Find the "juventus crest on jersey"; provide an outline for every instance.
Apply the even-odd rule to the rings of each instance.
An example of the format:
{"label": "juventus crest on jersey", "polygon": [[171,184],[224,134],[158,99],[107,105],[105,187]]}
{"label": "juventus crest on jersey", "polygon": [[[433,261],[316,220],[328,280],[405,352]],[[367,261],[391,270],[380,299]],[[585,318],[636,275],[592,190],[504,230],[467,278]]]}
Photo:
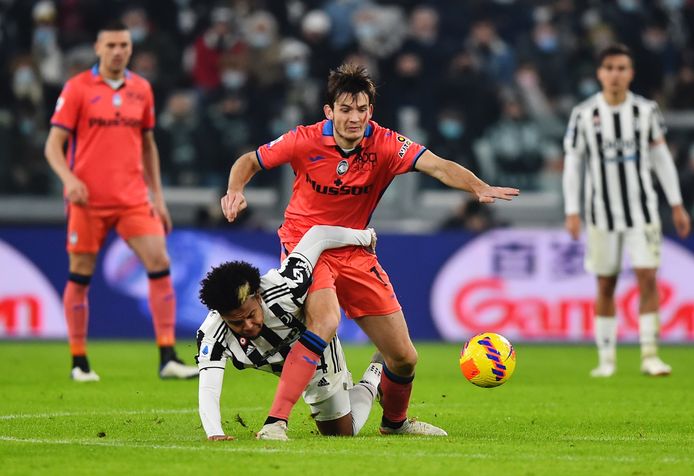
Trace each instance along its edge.
{"label": "juventus crest on jersey", "polygon": [[652,166],[649,156],[650,145],[662,137],[665,131],[662,116],[656,103],[628,92],[625,102],[617,106],[609,105],[600,92],[573,108],[564,143],[565,152],[586,160],[585,167],[584,197],[586,220],[597,228],[609,231],[619,231],[648,224],[659,224],[657,195],[653,185]]}
{"label": "juventus crest on jersey", "polygon": [[231,359],[237,369],[255,368],[280,375],[283,364],[292,344],[297,340],[305,328],[302,307],[311,282],[312,267],[310,262],[297,253],[292,253],[279,270],[273,269],[261,277],[260,286],[261,306],[264,316],[264,322],[260,335],[251,339],[236,334],[225,324],[217,311],[210,311],[198,331],[197,338],[199,352],[196,358],[201,370],[206,367],[223,367],[227,358]]}

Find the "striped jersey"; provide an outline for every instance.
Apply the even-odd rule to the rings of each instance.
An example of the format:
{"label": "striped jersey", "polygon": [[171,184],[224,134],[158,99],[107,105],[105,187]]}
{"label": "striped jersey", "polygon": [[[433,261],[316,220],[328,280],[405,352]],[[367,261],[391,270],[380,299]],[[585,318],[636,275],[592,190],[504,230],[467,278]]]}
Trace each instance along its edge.
{"label": "striped jersey", "polygon": [[584,101],[573,109],[564,141],[565,155],[572,155],[585,162],[584,203],[587,222],[600,229],[610,231],[620,231],[649,224],[659,224],[658,201],[652,178],[652,165],[649,155],[650,145],[664,137],[665,129],[662,116],[656,103],[629,92],[624,102],[616,106],[608,105],[601,92]]}
{"label": "striped jersey", "polygon": [[[261,305],[264,316],[264,323],[260,333],[257,337],[250,339],[237,334],[226,325],[217,311],[210,311],[197,333],[198,352],[196,359],[200,369],[212,367],[224,368],[228,358],[237,369],[254,368],[280,375],[284,361],[292,346],[299,338],[305,327],[303,312],[303,305],[311,282],[312,264],[299,253],[291,253],[280,269],[273,269],[261,277],[260,286]],[[332,359],[334,368],[343,364],[334,362],[338,357],[336,336],[323,353],[319,367]]]}

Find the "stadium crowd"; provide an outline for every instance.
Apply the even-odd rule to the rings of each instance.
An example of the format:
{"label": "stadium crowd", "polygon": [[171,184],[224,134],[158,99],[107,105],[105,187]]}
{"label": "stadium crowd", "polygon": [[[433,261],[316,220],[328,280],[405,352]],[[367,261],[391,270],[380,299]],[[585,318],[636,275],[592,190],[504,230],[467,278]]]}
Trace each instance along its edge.
{"label": "stadium crowd", "polygon": [[[322,120],[323,88],[329,70],[346,61],[365,64],[380,87],[374,120],[402,133],[478,173],[485,180],[529,190],[559,190],[563,156],[561,142],[570,108],[578,101],[598,91],[594,60],[596,51],[617,40],[628,44],[635,52],[636,74],[633,90],[657,101],[665,112],[688,110],[694,115],[694,0],[619,0],[612,2],[565,0],[543,2],[518,0],[424,1],[313,0],[265,1],[142,0],[136,3],[117,0],[57,0],[24,1],[0,0],[0,194],[57,194],[61,191],[42,154],[53,108],[65,80],[94,64],[93,40],[97,26],[118,17],[129,27],[135,49],[129,68],[152,83],[158,108],[156,134],[162,158],[162,174],[165,185],[224,187],[232,160],[298,124]],[[685,203],[690,210],[694,201],[694,125],[671,129],[669,139],[679,170]],[[255,180],[252,185],[268,185],[280,179],[274,170]],[[434,189],[438,184],[424,176],[419,185]]]}

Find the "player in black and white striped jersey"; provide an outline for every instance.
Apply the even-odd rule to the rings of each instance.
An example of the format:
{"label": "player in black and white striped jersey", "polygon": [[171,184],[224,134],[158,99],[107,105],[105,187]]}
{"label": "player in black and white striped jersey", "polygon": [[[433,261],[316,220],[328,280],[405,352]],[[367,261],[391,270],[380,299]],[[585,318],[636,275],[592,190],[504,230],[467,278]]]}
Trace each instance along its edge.
{"label": "player in black and white striped jersey", "polygon": [[641,372],[650,375],[669,375],[672,369],[657,356],[657,338],[659,329],[656,272],[659,265],[661,234],[657,195],[652,180],[652,170],[658,177],[672,211],[673,222],[679,236],[686,237],[690,230],[690,219],[683,206],[676,168],[664,138],[665,130],[662,117],[656,103],[630,92],[629,87],[634,75],[631,51],[625,45],[612,45],[598,55],[597,76],[603,90],[573,108],[564,142],[565,162],[563,181],[566,221],[566,228],[575,240],[579,237],[581,227],[579,219],[581,170],[584,169],[584,203],[587,237],[586,269],[597,275],[598,289],[595,310],[595,335],[600,364],[590,374],[596,377],[610,377],[616,370],[616,327],[614,294],[624,249],[628,253],[640,289],[639,328],[642,359]]}
{"label": "player in black and white striped jersey", "polygon": [[[327,249],[353,245],[375,248],[376,237],[373,230],[359,230],[330,226],[313,226],[278,269],[272,269],[261,277],[258,269],[245,262],[228,262],[212,269],[201,283],[200,299],[211,310],[197,333],[198,353],[196,357],[200,371],[199,392],[199,412],[208,440],[233,439],[222,430],[219,401],[226,362],[230,360],[237,369],[253,368],[280,375],[286,355],[305,329],[303,313],[304,301],[311,282],[313,268],[322,252]],[[339,340],[336,335],[324,351],[319,362],[315,362],[316,372],[303,394],[304,399],[310,406],[320,433],[328,435],[356,435],[367,420],[376,394],[382,368],[381,363],[371,363],[359,384],[353,385]],[[286,421],[265,425],[257,435],[259,439],[286,440]]]}

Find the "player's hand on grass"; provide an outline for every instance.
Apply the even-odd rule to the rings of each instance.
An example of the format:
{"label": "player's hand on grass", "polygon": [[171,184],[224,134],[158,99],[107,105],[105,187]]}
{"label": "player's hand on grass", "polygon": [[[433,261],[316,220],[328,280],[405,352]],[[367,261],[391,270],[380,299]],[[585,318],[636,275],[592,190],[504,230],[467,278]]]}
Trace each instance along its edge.
{"label": "player's hand on grass", "polygon": [[161,219],[163,223],[167,234],[171,232],[173,226],[171,217],[163,197],[154,197],[154,201],[153,205],[155,212]]}
{"label": "player's hand on grass", "polygon": [[480,203],[494,203],[498,199],[510,201],[511,200],[520,193],[519,189],[506,187],[498,187],[486,185],[474,192],[477,198]]}
{"label": "player's hand on grass", "polygon": [[677,233],[680,238],[686,238],[689,234],[691,230],[691,220],[685,208],[681,205],[677,205],[672,208],[672,217],[674,226]]}
{"label": "player's hand on grass", "polygon": [[368,228],[368,229],[371,233],[371,241],[370,246],[366,247],[367,251],[368,251],[373,254],[376,254],[377,235],[374,228]]}
{"label": "player's hand on grass", "polygon": [[244,195],[240,192],[227,191],[227,193],[221,200],[221,206],[224,216],[230,222],[234,222],[240,212],[247,208],[247,203]]}
{"label": "player's hand on grass", "polygon": [[237,439],[233,436],[229,435],[213,435],[208,437],[209,442],[210,441],[229,441]]}
{"label": "player's hand on grass", "polygon": [[86,205],[88,200],[88,190],[85,184],[74,175],[65,180],[64,186],[66,197],[70,203],[80,205]]}
{"label": "player's hand on grass", "polygon": [[566,216],[565,221],[565,227],[568,232],[573,239],[576,240],[580,237],[581,223],[580,218],[578,214],[571,214]]}

